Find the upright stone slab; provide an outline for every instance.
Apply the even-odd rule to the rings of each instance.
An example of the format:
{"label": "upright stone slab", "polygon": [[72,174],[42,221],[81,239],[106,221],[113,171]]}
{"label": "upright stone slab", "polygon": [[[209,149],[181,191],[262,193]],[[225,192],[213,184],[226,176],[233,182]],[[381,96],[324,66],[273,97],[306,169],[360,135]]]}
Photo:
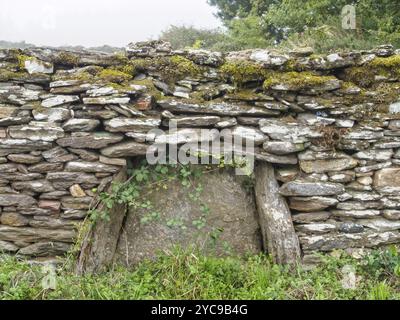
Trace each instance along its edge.
{"label": "upright stone slab", "polygon": [[283,264],[295,264],[300,258],[300,250],[299,241],[294,228],[289,208],[284,198],[279,193],[279,187],[275,177],[274,169],[271,164],[262,162],[257,164],[255,171],[256,180],[255,193],[263,238],[265,248],[273,258],[276,263]]}
{"label": "upright stone slab", "polygon": [[[110,221],[100,220],[94,224],[86,235],[82,245],[76,268],[77,274],[90,273],[98,273],[107,269],[112,263],[119,238],[124,218],[126,214],[126,206],[123,204],[116,204],[110,211]],[[126,168],[124,168],[112,179],[116,183],[121,183],[127,180]],[[99,204],[98,211],[104,209],[104,204]]]}

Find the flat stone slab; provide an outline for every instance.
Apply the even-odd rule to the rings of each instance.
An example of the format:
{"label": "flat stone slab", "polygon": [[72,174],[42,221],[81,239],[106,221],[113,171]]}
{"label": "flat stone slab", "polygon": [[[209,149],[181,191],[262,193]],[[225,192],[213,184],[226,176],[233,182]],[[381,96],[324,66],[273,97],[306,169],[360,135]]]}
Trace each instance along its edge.
{"label": "flat stone slab", "polygon": [[75,132],[71,136],[63,138],[57,140],[57,144],[63,147],[83,148],[94,149],[100,149],[105,147],[111,144],[117,143],[123,139],[123,136],[118,134],[105,132],[86,133],[84,132],[79,133]]}
{"label": "flat stone slab", "polygon": [[345,192],[345,188],[342,184],[325,182],[317,182],[295,181],[290,181],[292,182],[285,183],[279,190],[280,193],[285,196],[303,196],[307,197],[318,196],[331,196],[338,195]]}
{"label": "flat stone slab", "polygon": [[[235,175],[229,172],[221,173],[206,173],[195,180],[202,185],[204,191],[200,196],[199,202],[194,202],[190,200],[187,189],[178,181],[167,182],[167,190],[150,191],[148,198],[155,206],[154,210],[159,212],[159,217],[152,221],[144,222],[149,213],[145,210],[138,210],[130,209],[118,244],[115,261],[124,264],[133,265],[147,258],[154,258],[158,251],[169,250],[175,245],[187,246],[194,245],[198,246],[202,251],[220,255],[231,254],[237,254],[256,253],[261,251],[261,241],[254,199],[245,191]],[[201,203],[206,204],[210,212],[205,215],[201,208]],[[195,223],[204,219],[204,226],[200,227]],[[214,241],[212,235],[217,236],[217,240]]]}

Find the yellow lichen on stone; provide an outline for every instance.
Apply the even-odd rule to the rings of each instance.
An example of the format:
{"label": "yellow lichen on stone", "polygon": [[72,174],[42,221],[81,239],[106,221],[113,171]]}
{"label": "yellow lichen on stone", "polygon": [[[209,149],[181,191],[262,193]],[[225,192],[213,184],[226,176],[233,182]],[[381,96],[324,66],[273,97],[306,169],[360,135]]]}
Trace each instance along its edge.
{"label": "yellow lichen on stone", "polygon": [[25,62],[27,61],[31,61],[35,59],[34,57],[26,56],[28,55],[19,54],[16,56],[18,63],[17,61],[17,66],[19,70],[25,70]]}

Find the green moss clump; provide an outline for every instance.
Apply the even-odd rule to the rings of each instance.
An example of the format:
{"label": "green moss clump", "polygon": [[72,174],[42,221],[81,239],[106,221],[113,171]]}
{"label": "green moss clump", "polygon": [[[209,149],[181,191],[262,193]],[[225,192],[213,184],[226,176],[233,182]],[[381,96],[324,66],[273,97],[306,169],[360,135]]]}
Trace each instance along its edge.
{"label": "green moss clump", "polygon": [[17,68],[20,70],[25,70],[25,62],[27,61],[31,61],[35,59],[34,57],[26,56],[28,55],[19,54],[16,56],[17,60]]}
{"label": "green moss clump", "polygon": [[291,90],[295,91],[317,87],[323,85],[332,80],[338,80],[333,76],[322,76],[309,72],[297,72],[294,71],[282,73],[276,72],[264,81],[264,86],[263,84],[264,89],[270,89],[274,86],[280,84],[285,85]]}
{"label": "green moss clump", "polygon": [[17,71],[12,71],[4,69],[0,69],[0,82],[4,82],[12,80],[16,80],[24,78],[27,74],[25,72]]}
{"label": "green moss clump", "polygon": [[203,68],[197,65],[192,61],[184,57],[177,55],[172,56],[151,58],[143,59],[139,59],[131,60],[130,65],[132,65],[136,74],[142,72],[144,73],[149,71],[158,73],[164,81],[171,85],[178,81],[183,79],[187,77],[197,77],[201,75],[203,71]]}
{"label": "green moss clump", "polygon": [[54,59],[54,63],[57,64],[65,66],[70,66],[75,67],[79,65],[79,56],[76,55],[72,53],[63,51],[64,52],[59,53]]}
{"label": "green moss clump", "polygon": [[354,67],[348,68],[344,70],[344,79],[348,82],[352,82],[362,87],[370,87],[375,81],[375,73],[369,68],[365,66],[360,66],[362,67]]}
{"label": "green moss clump", "polygon": [[125,73],[124,72],[112,69],[103,69],[97,76],[98,79],[103,80],[109,82],[118,83],[122,83],[126,81],[128,81],[132,79],[132,75]]}
{"label": "green moss clump", "polygon": [[250,61],[244,60],[237,60],[233,61],[229,61],[222,65],[219,69],[223,76],[230,78],[235,85],[241,86],[247,82],[256,81],[260,81],[264,80],[268,76],[270,72],[266,69],[260,65]]}
{"label": "green moss clump", "polygon": [[350,68],[347,68],[344,72],[344,76],[345,80],[353,82],[360,86],[365,87],[370,87],[376,83],[375,76],[381,76],[389,78],[400,78],[400,55],[395,55],[393,56],[384,58],[382,57],[378,57],[364,65]]}

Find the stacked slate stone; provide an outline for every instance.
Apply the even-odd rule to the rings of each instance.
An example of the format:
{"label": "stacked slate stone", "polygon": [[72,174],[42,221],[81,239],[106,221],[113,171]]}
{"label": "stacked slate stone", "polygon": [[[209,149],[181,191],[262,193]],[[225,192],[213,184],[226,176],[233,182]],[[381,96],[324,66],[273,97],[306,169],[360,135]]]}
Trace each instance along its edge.
{"label": "stacked slate stone", "polygon": [[[43,48],[20,50],[0,50],[0,250],[31,256],[51,256],[66,252],[76,237],[77,228],[85,217],[97,193],[104,189],[130,157],[143,156],[151,143],[166,141],[177,144],[190,141],[191,134],[202,128],[231,129],[232,134],[254,142],[256,160],[273,163],[280,186],[280,194],[287,199],[304,253],[350,248],[373,247],[400,242],[400,52],[387,45],[370,51],[317,55],[307,48],[281,53],[270,50],[251,50],[226,54],[196,50],[173,51],[168,43],[153,41],[128,45],[125,52],[111,55],[84,51],[74,52]],[[159,128],[165,130],[171,122],[178,124],[178,135],[170,136],[168,132],[159,136],[147,133],[152,129]],[[215,133],[203,138],[210,142],[219,138]]]}

